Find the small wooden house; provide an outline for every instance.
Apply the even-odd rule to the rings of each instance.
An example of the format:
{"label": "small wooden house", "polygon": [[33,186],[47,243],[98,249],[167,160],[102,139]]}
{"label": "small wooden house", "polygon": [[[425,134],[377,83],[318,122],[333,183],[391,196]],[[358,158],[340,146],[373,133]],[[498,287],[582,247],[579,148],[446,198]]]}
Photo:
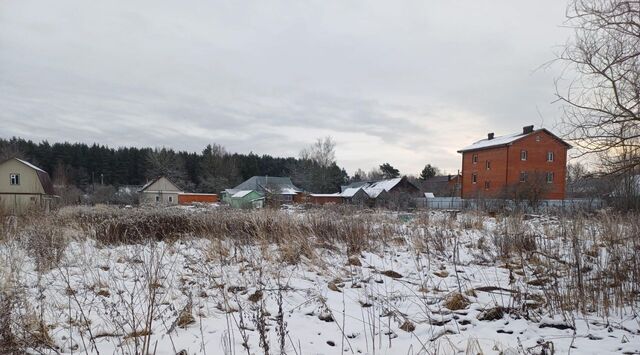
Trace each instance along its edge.
{"label": "small wooden house", "polygon": [[179,202],[179,196],[183,191],[167,178],[162,176],[150,181],[139,190],[140,196],[140,203],[148,205],[177,205]]}
{"label": "small wooden house", "polygon": [[47,172],[32,164],[23,160],[17,158],[13,158],[0,163],[0,207],[4,212],[17,215],[22,214],[30,210],[40,210],[49,211],[53,204],[56,198],[51,180]]}

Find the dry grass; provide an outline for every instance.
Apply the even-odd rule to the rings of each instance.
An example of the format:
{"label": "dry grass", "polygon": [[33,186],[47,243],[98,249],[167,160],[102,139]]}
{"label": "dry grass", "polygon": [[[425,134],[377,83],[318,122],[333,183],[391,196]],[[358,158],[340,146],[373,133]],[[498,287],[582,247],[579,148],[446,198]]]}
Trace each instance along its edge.
{"label": "dry grass", "polygon": [[281,247],[281,259],[292,264],[299,262],[302,255],[312,260],[316,246],[331,249],[345,247],[350,256],[371,248],[376,244],[389,242],[391,237],[402,231],[396,230],[396,223],[386,223],[377,216],[362,214],[357,210],[348,209],[336,211],[332,210],[310,210],[302,216],[294,216],[284,211],[268,209],[253,211],[223,209],[197,213],[175,209],[142,209],[92,208],[75,207],[62,209],[52,224],[81,230],[104,245],[133,244],[143,243],[150,240],[171,242],[181,238],[195,237],[206,237],[216,240],[231,240],[235,243],[244,244],[274,243]]}
{"label": "dry grass", "polygon": [[464,309],[468,307],[470,303],[468,298],[461,294],[456,292],[450,294],[445,298],[444,302],[444,306],[450,310],[460,310]]}
{"label": "dry grass", "polygon": [[[457,293],[438,286],[456,275],[456,251],[463,247],[476,249],[488,255],[483,264],[508,269],[513,279],[509,282],[516,304],[497,304],[486,309],[479,318],[484,321],[497,320],[534,307],[530,301],[535,298],[535,311],[539,314],[563,314],[568,320],[578,313],[608,315],[621,310],[636,307],[640,301],[640,220],[637,215],[605,213],[587,216],[528,217],[518,214],[496,216],[494,229],[488,227],[486,216],[479,213],[467,215],[416,213],[410,223],[402,223],[391,213],[368,213],[352,209],[311,209],[300,214],[270,209],[252,211],[221,209],[199,212],[176,209],[132,209],[71,207],[49,217],[28,217],[2,225],[3,241],[18,241],[28,256],[33,259],[39,273],[59,267],[71,235],[83,235],[98,242],[101,246],[148,245],[153,241],[165,241],[168,248],[193,238],[208,238],[210,242],[201,259],[189,265],[209,275],[217,273],[217,265],[246,262],[247,255],[237,252],[246,246],[259,251],[259,263],[279,265],[309,263],[325,271],[323,253],[339,254],[348,267],[362,266],[359,253],[399,247],[412,249],[418,255],[424,255],[424,292],[438,294],[437,303],[452,311],[467,309],[476,295],[457,278]],[[20,353],[21,349],[53,346],[41,321],[27,317],[29,323],[0,330],[0,353]],[[230,298],[244,298],[252,304],[244,313],[247,321],[253,321],[257,330],[263,327],[268,316],[261,307],[269,292],[212,279],[211,286],[202,292],[204,298],[221,290]],[[17,294],[10,294],[6,285],[0,299],[0,320],[5,324],[16,324],[16,318],[28,312]],[[153,335],[140,329],[151,329],[149,320],[136,320],[133,327],[113,328],[120,334],[129,334],[133,343],[138,338],[149,339]],[[174,316],[178,327],[192,326],[200,316],[198,308],[190,304]],[[123,297],[113,288],[95,286],[93,291],[105,302],[115,302]],[[392,279],[409,280],[413,275],[404,269],[399,273],[390,266],[375,271]],[[156,292],[164,275],[148,277],[149,293]],[[412,333],[418,323],[400,319],[401,330]],[[243,272],[256,274],[264,265],[247,262]],[[327,286],[334,292],[344,292],[344,284],[337,278]],[[232,301],[221,305],[232,314],[242,313]],[[470,234],[476,238],[464,246],[460,239]],[[37,344],[27,343],[20,334],[28,334]],[[141,263],[129,265],[132,270],[143,267]],[[149,269],[140,274],[159,272]],[[106,265],[101,271],[112,272]],[[269,346],[265,338],[261,346]],[[453,260],[454,266],[444,267]]]}

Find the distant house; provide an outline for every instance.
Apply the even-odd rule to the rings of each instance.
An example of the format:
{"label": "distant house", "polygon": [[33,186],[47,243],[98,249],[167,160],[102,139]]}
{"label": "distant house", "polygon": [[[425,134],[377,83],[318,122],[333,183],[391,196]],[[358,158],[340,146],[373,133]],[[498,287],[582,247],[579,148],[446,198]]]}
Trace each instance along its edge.
{"label": "distant house", "polygon": [[218,194],[184,192],[174,183],[166,177],[162,176],[150,181],[137,191],[140,193],[140,204],[149,205],[191,205],[199,203],[213,203],[218,202]]}
{"label": "distant house", "polygon": [[232,189],[223,190],[223,201],[226,201],[240,191],[254,191],[262,195],[267,201],[283,203],[296,203],[303,202],[305,198],[302,190],[294,185],[289,177],[254,176],[240,184]]}
{"label": "distant house", "polygon": [[368,204],[381,206],[400,199],[408,199],[422,196],[419,188],[412,183],[405,177],[375,181],[365,181],[355,182],[341,187],[342,193],[351,203],[362,204],[366,198]]}
{"label": "distant house", "polygon": [[167,178],[162,176],[150,181],[137,191],[140,193],[140,203],[148,205],[152,204],[161,205],[177,205],[179,196],[182,192],[182,190]]}
{"label": "distant house", "polygon": [[22,214],[30,210],[38,209],[47,211],[51,208],[56,196],[48,173],[33,164],[17,158],[13,158],[0,163],[0,207],[6,212],[13,214]]}
{"label": "distant house", "polygon": [[495,136],[490,132],[487,137],[459,150],[462,155],[462,198],[490,197],[495,198],[506,197],[510,190],[524,190],[533,188],[544,191],[541,195],[543,199],[565,199],[565,190],[567,151],[572,147],[560,138],[544,128],[535,130],[533,125],[523,127],[523,131],[503,136]]}
{"label": "distant house", "polygon": [[422,190],[433,193],[435,196],[442,197],[459,197],[461,189],[461,181],[462,183],[461,175],[455,174],[457,175],[452,175],[436,176],[426,179],[422,184]]}
{"label": "distant house", "polygon": [[372,198],[377,198],[383,191],[391,195],[400,194],[406,194],[411,196],[420,197],[421,193],[419,188],[412,183],[405,177],[400,177],[396,178],[376,181],[365,181],[355,182],[345,186],[342,186],[340,190],[344,191],[350,188],[361,188]]}

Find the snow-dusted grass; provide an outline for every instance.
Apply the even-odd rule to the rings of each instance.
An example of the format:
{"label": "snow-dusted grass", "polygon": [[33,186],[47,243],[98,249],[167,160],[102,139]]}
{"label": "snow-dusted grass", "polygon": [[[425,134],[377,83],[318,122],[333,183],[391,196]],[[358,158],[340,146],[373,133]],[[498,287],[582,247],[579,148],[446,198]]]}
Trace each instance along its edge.
{"label": "snow-dusted grass", "polygon": [[566,217],[509,215],[492,218],[478,213],[454,214],[427,212],[405,214],[351,210],[259,211],[156,209],[158,210],[99,208],[67,208],[50,217],[37,217],[4,223],[0,248],[0,323],[0,353],[28,351],[33,353],[166,354],[318,354],[481,354],[569,354],[640,353],[640,319],[637,314],[640,294],[640,223],[635,216],[608,214]]}

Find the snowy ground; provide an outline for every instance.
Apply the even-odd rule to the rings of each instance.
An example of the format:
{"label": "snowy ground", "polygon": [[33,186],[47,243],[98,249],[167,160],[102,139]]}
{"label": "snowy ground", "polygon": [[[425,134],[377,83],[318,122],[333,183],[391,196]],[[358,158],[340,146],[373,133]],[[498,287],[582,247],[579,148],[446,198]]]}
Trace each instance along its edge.
{"label": "snowy ground", "polygon": [[[494,218],[483,217],[479,226],[462,228],[459,215],[455,225],[446,226],[446,215],[432,215],[429,227],[415,222],[414,216],[394,216],[406,231],[372,249],[349,256],[339,248],[316,248],[310,256],[306,251],[297,264],[288,263],[282,247],[267,244],[240,246],[227,240],[214,240],[192,237],[169,243],[160,242],[141,245],[103,246],[72,231],[67,232],[75,239],[67,246],[58,266],[38,273],[33,259],[18,238],[0,244],[1,275],[4,288],[11,287],[24,295],[30,304],[19,312],[26,318],[40,316],[45,321],[52,353],[142,354],[145,341],[151,354],[263,354],[267,345],[271,354],[280,354],[282,348],[288,354],[531,354],[550,353],[599,354],[640,353],[640,320],[636,306],[615,308],[610,314],[552,311],[546,301],[550,286],[533,266],[516,267],[498,257],[498,250],[489,242],[499,226]],[[538,243],[557,243],[541,234],[553,220],[536,219],[522,223],[540,232]],[[151,333],[144,331],[150,325]]]}

